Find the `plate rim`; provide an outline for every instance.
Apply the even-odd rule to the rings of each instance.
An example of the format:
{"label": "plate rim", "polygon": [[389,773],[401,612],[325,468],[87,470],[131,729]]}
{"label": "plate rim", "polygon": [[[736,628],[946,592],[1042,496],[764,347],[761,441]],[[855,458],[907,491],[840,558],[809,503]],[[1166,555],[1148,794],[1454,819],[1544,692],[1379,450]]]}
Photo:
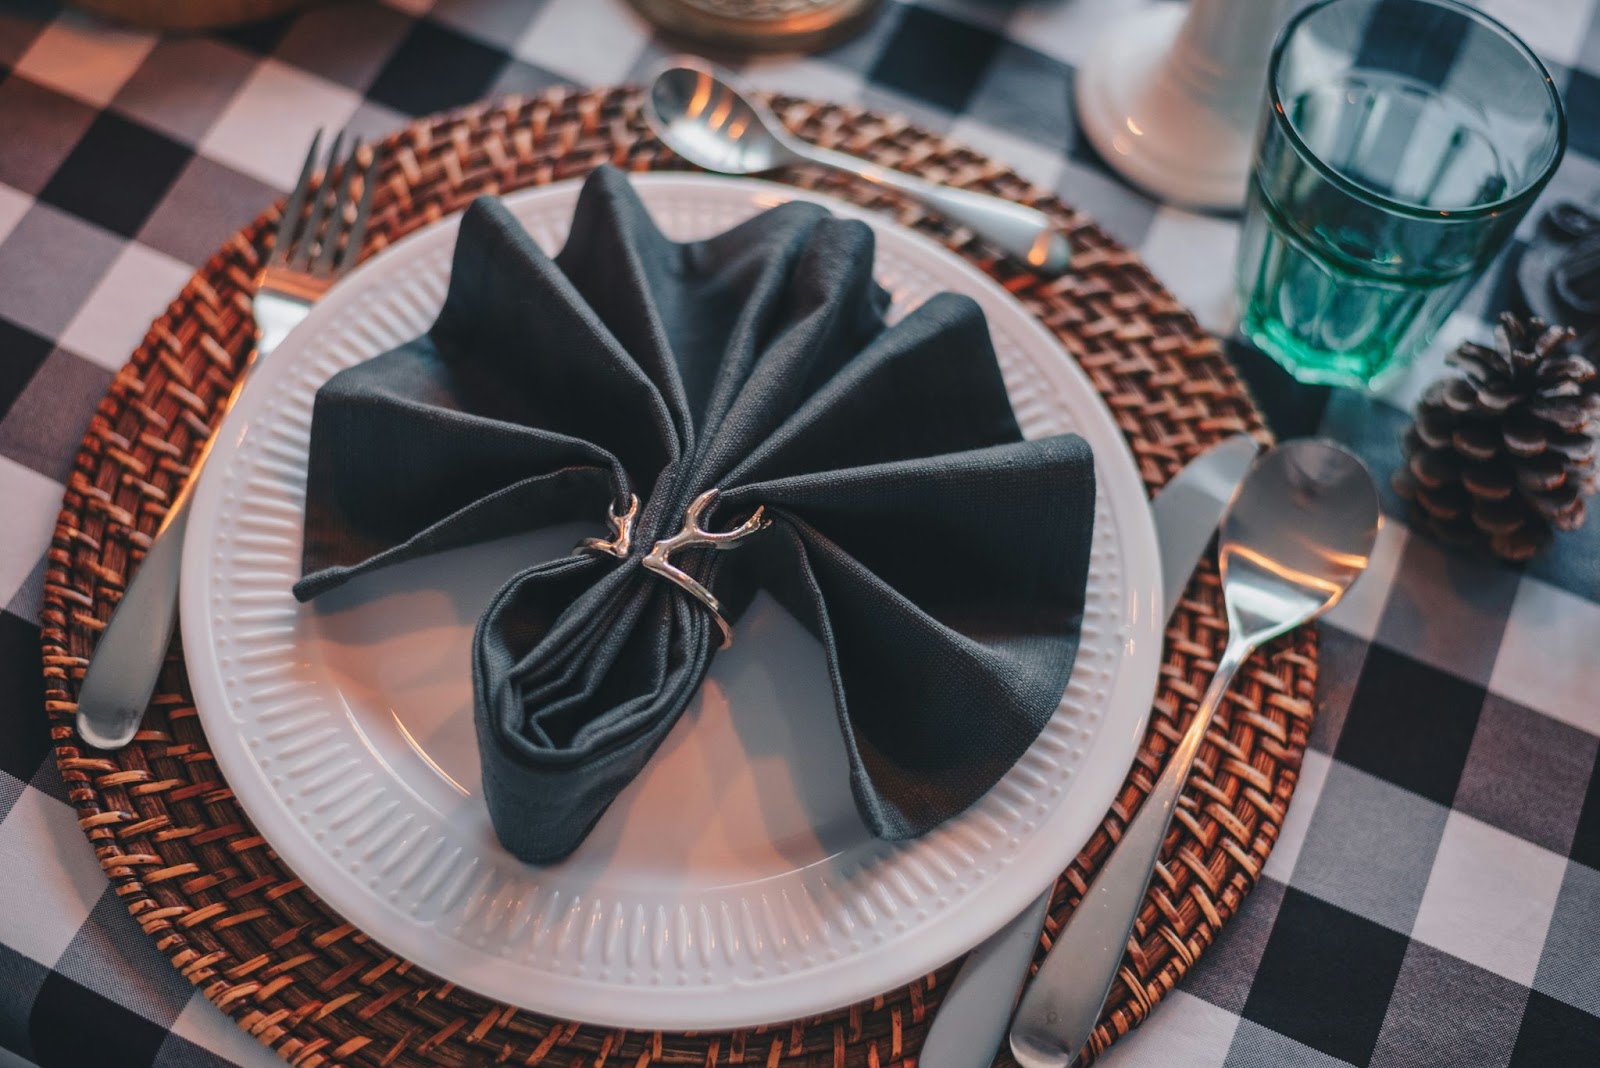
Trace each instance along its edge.
{"label": "plate rim", "polygon": [[[776,201],[808,200],[912,242],[925,255],[944,259],[977,286],[1016,309],[1021,327],[1061,358],[1064,368],[1090,395],[1116,444],[1109,451],[1096,441],[1097,464],[1120,471],[1114,479],[1096,479],[1129,522],[1118,525],[1130,599],[1119,631],[1125,663],[1104,706],[1104,719],[1083,756],[1081,767],[1109,764],[1116,773],[1095,793],[1094,815],[1081,818],[1084,834],[1068,847],[1019,852],[1007,873],[990,878],[976,896],[1006,902],[979,909],[951,906],[938,919],[805,972],[751,983],[731,978],[719,986],[658,987],[565,977],[541,985],[536,999],[518,995],[539,972],[515,961],[456,944],[408,917],[378,933],[367,925],[375,896],[353,878],[306,876],[328,857],[303,832],[239,737],[222,727],[224,692],[204,581],[195,581],[210,559],[208,531],[220,520],[223,481],[202,474],[196,489],[182,564],[180,615],[184,648],[206,652],[186,662],[195,703],[219,768],[230,785],[253,783],[235,797],[289,868],[336,912],[347,918],[364,915],[362,930],[382,945],[436,974],[493,999],[549,1015],[613,1027],[709,1030],[757,1026],[826,1012],[912,981],[977,945],[1023,909],[1053,877],[1073,861],[1120,790],[1143,736],[1157,688],[1164,622],[1159,619],[1160,573],[1154,524],[1132,452],[1108,405],[1053,333],[996,281],[959,254],[889,218],[827,195],[770,181],[676,172],[629,174],[636,186],[740,197],[768,206]],[[252,418],[251,389],[260,397],[259,378],[252,377],[216,434],[219,461],[236,453]],[[458,211],[419,228],[363,263],[343,284],[347,285],[460,220]],[[573,197],[584,179],[574,178],[504,194],[509,206],[529,199]],[[1074,805],[1057,805],[1033,840],[1047,843],[1046,830]],[[323,301],[301,325],[316,328],[319,309],[338,306]],[[919,941],[941,947],[936,952],[904,953]],[[481,964],[489,970],[484,982],[462,973]],[[823,981],[822,976],[872,976],[852,983]],[[1134,713],[1117,711],[1124,699],[1134,705]]]}

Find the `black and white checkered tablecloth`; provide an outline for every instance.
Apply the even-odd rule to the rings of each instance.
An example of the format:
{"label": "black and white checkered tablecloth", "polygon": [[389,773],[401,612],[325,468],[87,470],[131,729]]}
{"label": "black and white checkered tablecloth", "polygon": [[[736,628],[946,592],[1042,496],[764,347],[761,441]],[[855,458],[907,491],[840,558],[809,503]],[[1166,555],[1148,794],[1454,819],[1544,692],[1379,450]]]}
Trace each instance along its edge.
{"label": "black and white checkered tablecloth", "polygon": [[[42,710],[37,619],[45,549],[77,442],[99,397],[158,312],[217,245],[289,185],[314,127],[385,131],[421,114],[498,93],[628,80],[668,51],[619,0],[408,0],[342,4],[226,34],[166,37],[109,27],[31,0],[0,0],[0,599],[0,1065],[273,1065],[277,1060],[227,1021],[168,965],[111,894],[78,828],[50,756]],[[1369,574],[1323,628],[1321,702],[1301,782],[1264,880],[1197,970],[1145,1026],[1104,1060],[1110,1068],[1332,1068],[1337,1065],[1559,1068],[1600,1063],[1600,520],[1523,572],[1463,558],[1390,521]],[[896,110],[997,156],[1087,211],[1138,253],[1209,326],[1224,326],[1236,223],[1155,204],[1114,178],[1074,127],[1073,72],[1101,27],[1132,0],[890,0],[865,36],[821,56],[745,63],[753,84]],[[1484,0],[1550,62],[1572,120],[1570,150],[1547,198],[1600,193],[1600,0]],[[1409,402],[1439,365],[1436,355],[1382,402],[1351,393],[1291,389],[1253,354],[1241,352],[1281,434],[1321,432],[1354,445],[1386,479]],[[1444,344],[1484,330],[1482,318],[1510,302],[1509,273],[1496,268],[1449,323]]]}

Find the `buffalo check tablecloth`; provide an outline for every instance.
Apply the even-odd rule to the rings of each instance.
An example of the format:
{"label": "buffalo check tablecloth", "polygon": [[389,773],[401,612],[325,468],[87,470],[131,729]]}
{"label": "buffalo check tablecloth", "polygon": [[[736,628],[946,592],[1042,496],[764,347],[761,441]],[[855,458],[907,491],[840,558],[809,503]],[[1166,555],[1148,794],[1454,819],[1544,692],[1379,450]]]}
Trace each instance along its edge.
{"label": "buffalo check tablecloth", "polygon": [[[76,444],[99,397],[155,316],[211,251],[291,184],[309,136],[319,125],[382,133],[411,117],[498,93],[631,80],[669,50],[620,0],[402,0],[343,3],[228,33],[171,37],[113,27],[30,0],[0,0],[0,602],[0,1066],[277,1064],[178,976],[112,897],[69,808],[48,747],[42,708],[37,621],[45,550]],[[1544,1068],[1600,1064],[1600,519],[1524,570],[1454,555],[1408,527],[1386,489],[1387,522],[1370,573],[1322,628],[1322,681],[1315,731],[1283,836],[1245,907],[1182,987],[1103,1062],[1111,1068],[1302,1068],[1450,1066]],[[736,63],[754,85],[896,110],[998,157],[1092,215],[1140,255],[1209,326],[1226,330],[1236,220],[1164,207],[1124,185],[1096,156],[1074,125],[1073,72],[1103,25],[1135,0],[889,0],[864,35],[821,56]],[[1484,0],[1547,60],[1572,121],[1569,153],[1545,199],[1600,195],[1600,0]],[[1410,402],[1441,365],[1437,352],[1384,398],[1293,388],[1257,355],[1234,346],[1280,434],[1322,433],[1354,446],[1386,482]],[[1485,320],[1512,301],[1510,272],[1498,264],[1449,323],[1441,346],[1486,333]]]}

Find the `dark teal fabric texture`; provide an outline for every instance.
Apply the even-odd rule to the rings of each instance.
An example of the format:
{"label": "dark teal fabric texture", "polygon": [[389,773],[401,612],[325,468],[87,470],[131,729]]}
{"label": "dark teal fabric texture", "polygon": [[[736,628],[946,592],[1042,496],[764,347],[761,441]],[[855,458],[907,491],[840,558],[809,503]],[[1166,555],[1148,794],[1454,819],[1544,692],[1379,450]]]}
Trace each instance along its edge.
{"label": "dark teal fabric texture", "polygon": [[654,542],[678,531],[689,503],[708,488],[722,491],[706,527],[729,530],[762,506],[772,525],[729,552],[690,551],[673,560],[715,592],[734,619],[764,587],[823,643],[856,806],[873,833],[892,840],[920,835],[978,800],[1025,752],[1058,706],[1078,648],[1095,500],[1092,454],[1077,435],[1023,440],[977,303],[942,293],[888,326],[886,293],[873,281],[873,231],[809,203],[786,203],[707,241],[675,244],[660,233],[623,175],[603,167],[585,183],[565,249],[549,258],[496,199],[481,198],[464,213],[445,306],[428,334],[332,377],[316,396],[308,475],[301,601],[401,560],[575,519],[591,519],[604,537],[607,508],[642,503],[628,558],[580,552],[510,574],[476,627],[471,668],[485,799],[501,843],[522,860],[543,864],[565,858],[649,759],[699,688],[720,640],[705,606],[640,563]]}

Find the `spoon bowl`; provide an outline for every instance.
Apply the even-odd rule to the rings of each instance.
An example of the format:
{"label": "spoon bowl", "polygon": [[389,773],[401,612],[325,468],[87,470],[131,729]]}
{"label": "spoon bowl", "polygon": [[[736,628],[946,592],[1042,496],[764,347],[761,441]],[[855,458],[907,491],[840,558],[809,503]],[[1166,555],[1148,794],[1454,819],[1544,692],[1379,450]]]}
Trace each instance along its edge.
{"label": "spoon bowl", "polygon": [[1366,567],[1381,521],[1379,502],[1371,476],[1358,458],[1332,443],[1309,439],[1286,443],[1264,455],[1246,478],[1221,527],[1218,554],[1231,635],[1245,635],[1259,645],[1320,614],[1335,604]]}
{"label": "spoon bowl", "polygon": [[1208,729],[1235,674],[1256,647],[1320,615],[1337,602],[1367,567],[1381,521],[1377,489],[1362,462],[1343,448],[1315,439],[1285,443],[1263,455],[1245,478],[1220,528],[1218,551],[1230,634],[1216,673],[1154,786],[1062,929],[1019,1005],[1010,1036],[1012,1051],[1023,1068],[1065,1068],[1088,1041],[1118,969],[1174,813]]}
{"label": "spoon bowl", "polygon": [[772,170],[799,160],[799,156],[785,141],[770,111],[747,98],[710,70],[699,66],[679,65],[663,69],[650,86],[646,101],[647,114],[662,140],[680,155],[699,166],[725,174],[750,175]]}

